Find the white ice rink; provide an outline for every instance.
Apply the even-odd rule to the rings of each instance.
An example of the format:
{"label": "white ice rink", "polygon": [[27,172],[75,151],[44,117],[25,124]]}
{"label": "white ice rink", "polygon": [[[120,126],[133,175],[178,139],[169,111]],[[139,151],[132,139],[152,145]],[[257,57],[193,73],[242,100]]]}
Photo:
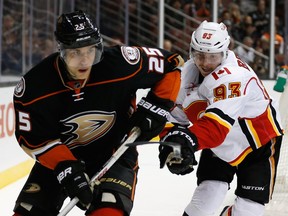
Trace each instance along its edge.
{"label": "white ice rink", "polygon": [[[139,163],[140,167],[134,205],[131,216],[181,216],[185,207],[189,202],[196,184],[195,172],[185,176],[179,176],[171,174],[166,167],[163,169],[159,169],[158,152],[158,145],[154,145],[138,146],[139,154]],[[26,177],[0,190],[0,216],[11,216],[15,200],[26,179]],[[84,213],[76,207],[67,215],[72,216],[76,216],[84,215]],[[234,197],[232,188],[230,195],[228,195],[224,205],[233,201]],[[219,212],[214,216],[219,215]]]}
{"label": "white ice rink", "polygon": [[[158,145],[138,146],[139,154],[139,163],[140,167],[134,205],[131,216],[182,216],[183,210],[189,202],[196,186],[196,182],[195,171],[190,174],[183,176],[174,175],[169,172],[166,167],[163,169],[159,169],[158,152]],[[0,216],[10,216],[13,214],[12,210],[17,196],[26,179],[26,177],[2,189],[0,189]],[[235,183],[232,182],[231,189],[227,195],[226,199],[219,210],[214,216],[219,216],[220,213],[223,207],[232,203],[235,197],[234,195]],[[67,215],[70,216],[80,216],[85,213],[76,207]],[[273,211],[265,212],[265,216],[287,216],[287,211],[284,212],[277,212],[275,215]],[[195,157],[199,158],[199,152],[197,152]]]}

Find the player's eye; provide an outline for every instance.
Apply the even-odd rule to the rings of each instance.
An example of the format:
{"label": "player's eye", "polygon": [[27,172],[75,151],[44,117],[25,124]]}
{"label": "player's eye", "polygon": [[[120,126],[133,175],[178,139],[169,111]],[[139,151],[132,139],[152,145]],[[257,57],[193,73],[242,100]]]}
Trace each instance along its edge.
{"label": "player's eye", "polygon": [[80,56],[80,51],[78,50],[70,50],[66,53],[71,57],[76,57]]}

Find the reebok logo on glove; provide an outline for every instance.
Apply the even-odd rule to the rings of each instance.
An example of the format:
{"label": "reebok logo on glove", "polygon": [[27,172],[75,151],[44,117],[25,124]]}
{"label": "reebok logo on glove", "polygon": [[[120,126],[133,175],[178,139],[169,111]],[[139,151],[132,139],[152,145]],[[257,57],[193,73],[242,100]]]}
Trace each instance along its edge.
{"label": "reebok logo on glove", "polygon": [[141,99],[138,104],[138,106],[140,106],[148,110],[149,110],[154,113],[164,117],[167,118],[169,113],[169,112],[166,111],[166,110],[156,106],[150,103],[149,102],[142,99]]}
{"label": "reebok logo on glove", "polygon": [[69,167],[67,168],[63,171],[58,174],[57,178],[60,184],[61,184],[62,181],[69,173],[71,176],[72,172],[72,167]]}

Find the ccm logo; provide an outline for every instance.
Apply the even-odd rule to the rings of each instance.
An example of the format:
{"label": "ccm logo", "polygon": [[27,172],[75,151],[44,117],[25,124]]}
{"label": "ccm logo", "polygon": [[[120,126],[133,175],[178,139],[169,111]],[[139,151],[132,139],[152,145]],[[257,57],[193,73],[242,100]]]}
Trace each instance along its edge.
{"label": "ccm logo", "polygon": [[67,168],[63,171],[58,174],[57,178],[60,184],[61,182],[68,174],[72,174],[72,167],[69,167]]}
{"label": "ccm logo", "polygon": [[164,117],[167,118],[168,116],[168,112],[165,110],[150,103],[142,99],[141,99],[138,104],[140,106],[141,106],[146,109],[149,110],[154,113]]}

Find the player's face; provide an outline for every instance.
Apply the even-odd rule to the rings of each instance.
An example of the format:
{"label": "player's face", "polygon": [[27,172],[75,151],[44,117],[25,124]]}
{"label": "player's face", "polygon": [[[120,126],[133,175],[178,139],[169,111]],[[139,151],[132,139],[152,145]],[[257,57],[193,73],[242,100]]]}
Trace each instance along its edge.
{"label": "player's face", "polygon": [[208,75],[218,67],[221,63],[223,59],[223,52],[219,53],[205,53],[197,51],[193,51],[192,54],[194,61],[200,72],[204,77]]}
{"label": "player's face", "polygon": [[68,72],[69,72],[73,79],[86,79],[90,76],[91,68],[94,62],[96,54],[96,47],[93,45],[90,46],[82,47],[81,48],[69,49],[65,49],[64,53],[62,56],[66,64]]}

